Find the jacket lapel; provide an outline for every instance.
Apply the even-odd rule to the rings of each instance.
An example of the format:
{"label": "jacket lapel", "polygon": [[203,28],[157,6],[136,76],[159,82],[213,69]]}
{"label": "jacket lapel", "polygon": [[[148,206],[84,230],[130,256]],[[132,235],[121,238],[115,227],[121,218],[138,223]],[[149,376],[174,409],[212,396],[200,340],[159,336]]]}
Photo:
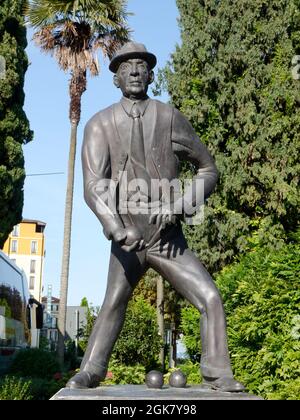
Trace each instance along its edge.
{"label": "jacket lapel", "polygon": [[128,156],[128,153],[130,145],[130,134],[131,130],[130,121],[121,104],[119,103],[114,106],[113,110],[114,118],[114,123],[116,134],[115,139],[116,143],[114,152],[117,165],[117,173],[124,170]]}

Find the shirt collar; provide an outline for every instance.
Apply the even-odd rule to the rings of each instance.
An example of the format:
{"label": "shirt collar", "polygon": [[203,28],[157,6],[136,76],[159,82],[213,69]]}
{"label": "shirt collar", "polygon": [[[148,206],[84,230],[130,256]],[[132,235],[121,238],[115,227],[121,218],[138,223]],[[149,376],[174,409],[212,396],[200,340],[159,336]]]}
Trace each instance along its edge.
{"label": "shirt collar", "polygon": [[130,99],[123,96],[120,101],[122,106],[126,113],[130,116],[133,105],[136,104],[138,107],[140,111],[140,114],[143,116],[148,106],[150,99],[148,96],[146,99],[133,101],[133,100]]}

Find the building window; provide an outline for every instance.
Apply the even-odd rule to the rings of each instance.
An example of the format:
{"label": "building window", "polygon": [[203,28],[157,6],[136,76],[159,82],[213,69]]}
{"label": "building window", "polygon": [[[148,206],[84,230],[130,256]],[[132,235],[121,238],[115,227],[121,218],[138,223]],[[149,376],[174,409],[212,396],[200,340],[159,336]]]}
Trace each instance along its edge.
{"label": "building window", "polygon": [[19,225],[15,225],[17,226],[14,226],[12,233],[12,236],[17,237],[19,236],[19,232],[20,228],[19,230]]}
{"label": "building window", "polygon": [[16,253],[18,249],[18,241],[16,240],[12,240],[11,243],[11,252],[12,252]]}
{"label": "building window", "polygon": [[58,341],[58,332],[55,330],[51,330],[50,333],[50,340],[55,342]]}
{"label": "building window", "polygon": [[30,276],[29,287],[30,290],[33,290],[34,288],[35,278],[34,276]]}
{"label": "building window", "polygon": [[36,262],[35,260],[31,260],[30,263],[30,273],[35,273],[36,271]]}
{"label": "building window", "polygon": [[38,243],[36,240],[32,240],[34,241],[31,241],[31,252],[32,254],[36,254],[37,253],[37,249]]}

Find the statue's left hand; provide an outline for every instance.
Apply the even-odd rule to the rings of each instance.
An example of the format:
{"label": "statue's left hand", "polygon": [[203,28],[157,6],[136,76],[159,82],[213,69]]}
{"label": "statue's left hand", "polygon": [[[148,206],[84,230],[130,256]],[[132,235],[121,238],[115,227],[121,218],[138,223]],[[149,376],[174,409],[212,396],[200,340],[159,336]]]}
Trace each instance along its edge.
{"label": "statue's left hand", "polygon": [[176,209],[176,206],[165,205],[152,209],[152,213],[149,218],[149,224],[154,224],[155,222],[158,227],[161,223],[163,229],[169,224],[176,224],[179,215],[180,218],[181,213],[177,207]]}

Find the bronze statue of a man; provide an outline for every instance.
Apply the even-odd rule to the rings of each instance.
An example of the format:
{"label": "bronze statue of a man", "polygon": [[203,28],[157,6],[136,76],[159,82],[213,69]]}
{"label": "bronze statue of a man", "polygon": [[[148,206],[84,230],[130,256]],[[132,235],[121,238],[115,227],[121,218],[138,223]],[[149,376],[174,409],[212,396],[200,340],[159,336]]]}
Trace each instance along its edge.
{"label": "bronze statue of a man", "polygon": [[[213,159],[207,149],[200,141],[191,125],[182,114],[171,106],[149,98],[146,91],[154,78],[153,69],[156,64],[156,57],[141,44],[129,42],[118,51],[110,63],[110,69],[114,74],[114,85],[122,90],[123,96],[120,102],[97,113],[86,125],[82,153],[85,199],[102,224],[107,238],[112,241],[110,262],[105,299],[93,329],[79,372],[69,382],[67,386],[74,388],[94,387],[105,378],[111,353],[122,327],[128,302],[137,283],[150,267],[157,271],[183,296],[201,312],[201,338],[202,342],[201,371],[205,383],[212,388],[224,391],[240,392],[244,390],[244,386],[234,379],[230,363],[227,343],[225,315],[220,295],[210,275],[188,247],[181,228],[181,219],[196,202],[197,189],[204,185],[204,198],[208,197],[215,187],[218,175]],[[174,194],[165,194],[159,187],[155,194],[155,201],[148,187],[152,181],[175,180],[179,175],[179,164],[180,160],[188,160],[196,166],[197,173],[190,188],[182,194],[175,188]],[[120,196],[128,203],[127,211],[122,211]],[[138,180],[135,192],[125,186]],[[137,206],[131,206],[132,202],[138,202]]]}

